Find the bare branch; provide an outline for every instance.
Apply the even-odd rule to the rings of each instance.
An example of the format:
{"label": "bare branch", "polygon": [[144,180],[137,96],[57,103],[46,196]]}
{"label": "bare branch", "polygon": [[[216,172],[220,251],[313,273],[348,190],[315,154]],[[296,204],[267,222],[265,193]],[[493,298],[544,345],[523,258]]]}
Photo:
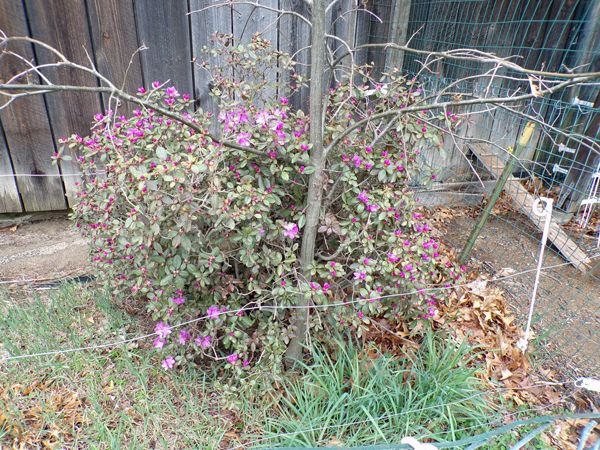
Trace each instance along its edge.
{"label": "bare branch", "polygon": [[[470,105],[491,104],[500,105],[514,103],[539,97],[539,93],[531,93],[508,97],[477,98],[468,100],[450,101],[412,106],[401,109],[392,110],[378,113],[355,123],[337,136],[325,149],[327,154],[349,134],[353,131],[367,124],[369,121],[392,116],[397,116],[408,113],[426,110],[451,108]],[[541,95],[552,94],[565,88],[594,78],[600,75],[592,73],[568,79],[559,83],[554,86],[541,91]]]}
{"label": "bare branch", "polygon": [[[586,76],[592,78],[596,78],[600,77],[600,72],[573,73],[571,69],[566,73],[562,72],[551,72],[529,69],[523,67],[509,60],[520,56],[500,57],[494,54],[474,49],[463,48],[444,51],[431,51],[416,49],[405,45],[401,45],[393,43],[373,43],[371,44],[364,44],[356,47],[355,50],[370,48],[377,48],[401,50],[410,53],[425,55],[428,57],[439,57],[443,59],[477,62],[482,63],[496,64],[508,69],[521,73],[549,78],[554,78],[571,79]],[[348,55],[341,55],[338,59],[346,57]]]}
{"label": "bare branch", "polygon": [[282,10],[264,5],[257,2],[234,0],[230,0],[225,2],[208,6],[194,11],[190,11],[187,15],[203,12],[207,10],[212,8],[227,7],[231,7],[237,5],[248,5],[274,12],[278,13],[280,18],[284,15],[291,15],[296,17],[303,21],[307,24],[312,27],[312,22],[308,19],[300,14],[296,12],[287,10]]}

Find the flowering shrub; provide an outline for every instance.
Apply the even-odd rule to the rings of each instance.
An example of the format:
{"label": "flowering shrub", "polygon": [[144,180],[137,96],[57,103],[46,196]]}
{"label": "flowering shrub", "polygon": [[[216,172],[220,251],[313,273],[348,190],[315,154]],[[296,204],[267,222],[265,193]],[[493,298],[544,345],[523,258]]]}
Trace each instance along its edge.
{"label": "flowering shrub", "polygon": [[[303,211],[311,167],[308,117],[300,110],[293,110],[287,97],[257,101],[251,93],[270,88],[264,78],[265,65],[273,65],[273,70],[291,70],[290,56],[271,51],[266,42],[258,38],[247,46],[226,46],[219,50],[236,68],[236,80],[226,74],[222,68],[215,68],[213,93],[220,101],[219,138],[210,135],[211,117],[202,111],[193,111],[189,96],[157,81],[137,93],[144,101],[180,116],[187,124],[150,109],[136,109],[129,118],[115,114],[97,115],[89,137],[72,136],[68,142],[76,150],[82,171],[93,174],[104,170],[105,175],[87,175],[81,185],[73,215],[82,232],[91,238],[93,261],[118,298],[131,297],[143,301],[156,321],[154,347],[161,352],[162,367],[168,369],[209,358],[240,372],[258,365],[272,371],[280,368],[281,357],[294,331],[290,327],[290,307],[300,295],[308,296],[314,305],[347,302],[343,307],[317,310],[312,316],[313,330],[329,326],[355,329],[359,334],[374,316],[421,318],[435,315],[436,298],[423,292],[401,298],[385,297],[417,290],[459,274],[442,255],[428,225],[416,210],[408,185],[417,170],[416,159],[420,146],[439,140],[435,131],[426,124],[433,120],[451,122],[452,116],[435,117],[427,113],[401,116],[382,134],[382,122],[371,121],[347,134],[329,155],[321,221],[316,247],[318,251],[309,281],[300,276],[297,261],[305,218]],[[414,83],[390,74],[385,85],[372,83],[365,67],[362,84],[345,80],[329,92],[326,143],[359,121],[389,110],[412,106],[422,95]],[[201,318],[184,326],[172,325]],[[292,75],[295,85],[303,81]]]}

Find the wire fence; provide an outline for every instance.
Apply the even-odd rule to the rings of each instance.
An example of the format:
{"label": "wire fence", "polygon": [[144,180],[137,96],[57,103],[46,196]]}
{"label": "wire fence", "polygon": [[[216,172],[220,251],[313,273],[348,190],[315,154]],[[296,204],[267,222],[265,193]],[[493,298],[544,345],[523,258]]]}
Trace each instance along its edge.
{"label": "wire fence", "polygon": [[[423,188],[422,203],[426,205],[468,205],[472,209],[448,222],[445,240],[459,250],[464,247],[496,179],[511,159],[516,162],[502,199],[485,225],[472,254],[470,264],[493,274],[518,271],[536,262],[542,228],[531,217],[531,204],[541,196],[554,200],[553,218],[559,238],[551,237],[545,264],[556,264],[577,253],[583,260],[600,254],[600,216],[597,205],[600,201],[600,88],[597,82],[519,104],[512,111],[505,108],[472,107],[454,111],[463,121],[456,135],[445,140],[444,153],[434,148],[422,161],[438,173],[438,180],[431,189]],[[600,2],[588,0],[499,0],[411,0],[405,41],[413,48],[434,52],[468,48],[492,53],[512,60],[529,69],[562,72],[600,69]],[[544,272],[539,287],[539,302],[534,312],[533,322],[540,344],[543,361],[568,374],[599,370],[600,360],[598,332],[600,328],[600,265],[592,263],[597,267],[586,275],[571,267],[563,266]],[[481,62],[442,60],[423,71],[424,57],[406,52],[401,69],[410,76],[418,76],[426,94],[438,93],[453,83],[452,95],[514,95],[536,89],[536,79],[524,77],[509,69],[500,69],[481,77],[490,68]],[[530,275],[498,282],[508,294],[521,325],[525,325],[534,276]],[[380,26],[371,28],[370,41],[385,40],[386,31],[397,17],[386,13]],[[514,151],[529,121],[535,123],[535,132],[519,156]],[[381,1],[378,8],[393,10],[393,2]]]}

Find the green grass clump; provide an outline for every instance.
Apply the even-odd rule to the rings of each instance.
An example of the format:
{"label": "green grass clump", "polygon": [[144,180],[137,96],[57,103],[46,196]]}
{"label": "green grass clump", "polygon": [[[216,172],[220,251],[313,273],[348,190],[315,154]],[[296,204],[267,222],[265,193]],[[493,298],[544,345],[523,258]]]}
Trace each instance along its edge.
{"label": "green grass clump", "polygon": [[498,417],[484,394],[482,382],[475,375],[475,369],[466,366],[473,349],[466,345],[455,345],[429,332],[420,347],[412,357],[403,359],[379,353],[375,359],[350,341],[338,340],[334,355],[322,347],[314,348],[314,363],[303,366],[303,375],[285,386],[285,395],[278,418],[270,420],[267,432],[261,443],[270,446],[308,447],[328,445],[354,446],[381,443],[398,443],[405,435],[437,441],[454,440],[473,435],[486,429],[486,424]]}

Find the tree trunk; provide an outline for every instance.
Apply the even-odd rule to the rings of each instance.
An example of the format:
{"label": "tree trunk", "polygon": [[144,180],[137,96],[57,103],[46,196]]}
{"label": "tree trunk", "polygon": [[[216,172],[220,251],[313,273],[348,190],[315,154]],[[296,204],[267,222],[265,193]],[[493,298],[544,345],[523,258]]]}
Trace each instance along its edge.
{"label": "tree trunk", "polygon": [[[314,0],[312,8],[311,64],[310,83],[310,140],[312,145],[311,154],[311,163],[315,169],[309,180],[306,209],[306,221],[303,234],[300,257],[301,268],[304,279],[299,282],[306,285],[310,280],[310,269],[314,259],[316,238],[322,201],[324,172],[326,157],[323,146],[323,87],[325,71],[325,0]],[[300,308],[295,310],[292,325],[296,333],[290,343],[286,352],[285,358],[288,368],[301,358],[302,350],[308,328],[310,297],[303,294],[309,289],[300,289],[297,304]]]}

